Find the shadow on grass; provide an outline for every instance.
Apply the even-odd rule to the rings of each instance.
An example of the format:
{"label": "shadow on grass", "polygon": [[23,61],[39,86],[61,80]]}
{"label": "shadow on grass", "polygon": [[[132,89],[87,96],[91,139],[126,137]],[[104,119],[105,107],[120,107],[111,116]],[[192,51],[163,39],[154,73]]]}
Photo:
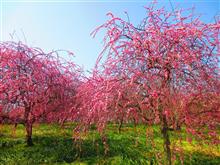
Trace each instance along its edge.
{"label": "shadow on grass", "polygon": [[190,155],[186,153],[185,156],[184,160],[184,164],[195,165],[219,165],[220,163],[220,157],[217,157],[203,154],[199,152],[194,152]]}
{"label": "shadow on grass", "polygon": [[[110,137],[108,138],[109,150],[108,154],[104,156],[104,147],[99,137],[94,140],[84,140],[81,146],[82,151],[80,154],[73,143],[72,139],[68,138],[64,138],[60,136],[34,136],[33,140],[35,144],[33,147],[26,147],[24,139],[7,139],[4,141],[0,141],[0,164],[58,164],[73,163],[96,164],[151,164],[149,163],[155,164],[156,160],[153,154],[148,154],[152,152],[152,148],[148,147],[142,143],[136,144],[134,139],[130,139],[126,138],[115,139]],[[220,158],[218,157],[211,157],[204,155],[200,153],[194,153],[191,157],[186,154],[184,164],[202,164],[206,165],[211,164],[219,164]],[[177,164],[181,164],[178,161]]]}
{"label": "shadow on grass", "polygon": [[147,150],[142,147],[138,146],[134,149],[134,142],[131,140],[126,138],[118,140],[110,139],[108,140],[109,146],[109,151],[107,155],[104,155],[104,147],[99,137],[94,140],[84,140],[81,146],[82,153],[79,153],[72,140],[67,138],[65,139],[61,137],[57,136],[49,137],[45,136],[33,136],[34,146],[32,147],[26,147],[24,139],[7,139],[3,141],[0,141],[0,164],[48,164],[61,163],[82,162],[86,164],[98,164],[96,163],[105,164],[119,164],[117,163],[126,164],[139,164],[147,161],[142,152]]}

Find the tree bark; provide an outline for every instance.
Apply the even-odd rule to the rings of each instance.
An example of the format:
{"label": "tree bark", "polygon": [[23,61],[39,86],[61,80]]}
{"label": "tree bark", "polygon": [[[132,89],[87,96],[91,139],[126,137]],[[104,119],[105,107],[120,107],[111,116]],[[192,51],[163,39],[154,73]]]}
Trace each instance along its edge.
{"label": "tree bark", "polygon": [[164,150],[166,154],[166,157],[167,165],[171,165],[171,151],[170,146],[169,131],[168,124],[167,122],[166,115],[163,114],[162,117],[162,125],[163,123],[161,130],[163,136],[164,142]]}
{"label": "tree bark", "polygon": [[181,128],[180,124],[177,123],[176,130],[179,131],[181,130]]}
{"label": "tree bark", "polygon": [[123,116],[119,121],[119,125],[118,129],[119,135],[121,133],[121,129],[123,124]]}
{"label": "tree bark", "polygon": [[27,146],[33,146],[32,135],[32,127],[33,123],[31,119],[29,118],[29,114],[31,110],[31,107],[30,106],[26,106],[25,108],[25,112],[24,117],[25,122],[26,136],[26,140]]}
{"label": "tree bark", "polygon": [[33,146],[32,135],[32,124],[29,120],[26,124],[26,140],[27,146]]}
{"label": "tree bark", "polygon": [[12,131],[12,135],[15,139],[16,135],[16,130],[18,123],[15,123]]}

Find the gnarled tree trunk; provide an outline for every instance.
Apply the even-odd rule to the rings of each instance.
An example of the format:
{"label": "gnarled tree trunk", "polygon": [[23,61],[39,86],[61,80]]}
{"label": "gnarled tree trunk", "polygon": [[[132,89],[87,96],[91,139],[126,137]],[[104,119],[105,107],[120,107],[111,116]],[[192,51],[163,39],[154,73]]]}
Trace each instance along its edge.
{"label": "gnarled tree trunk", "polygon": [[124,114],[119,120],[119,123],[118,132],[120,135],[121,131],[123,124],[124,118]]}
{"label": "gnarled tree trunk", "polygon": [[32,135],[32,125],[33,125],[31,121],[29,121],[25,124],[26,130],[26,140],[27,146],[33,146]]}
{"label": "gnarled tree trunk", "polygon": [[32,129],[33,123],[31,119],[30,120],[29,115],[31,110],[30,106],[26,106],[25,109],[25,113],[24,118],[25,122],[26,136],[26,140],[27,146],[33,146],[32,135]]}
{"label": "gnarled tree trunk", "polygon": [[161,132],[163,136],[164,144],[164,150],[166,154],[166,158],[167,162],[168,165],[171,165],[171,153],[170,144],[169,133],[169,129],[167,121],[166,116],[164,113],[162,116],[162,125]]}

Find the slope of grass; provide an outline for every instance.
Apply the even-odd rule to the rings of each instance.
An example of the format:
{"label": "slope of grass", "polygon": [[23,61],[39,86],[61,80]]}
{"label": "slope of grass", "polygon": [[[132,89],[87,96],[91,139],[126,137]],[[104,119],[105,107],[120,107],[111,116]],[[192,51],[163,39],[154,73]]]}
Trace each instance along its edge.
{"label": "slope of grass", "polygon": [[[108,148],[103,145],[101,138],[94,129],[90,131],[90,133],[85,136],[81,144],[75,142],[73,143],[72,135],[73,125],[68,124],[62,129],[56,125],[48,125],[42,124],[40,125],[35,125],[33,129],[33,141],[35,145],[32,147],[26,147],[25,140],[25,134],[23,125],[19,125],[17,128],[16,133],[12,133],[13,125],[5,125],[1,127],[0,138],[0,164],[22,164],[20,165],[29,164],[105,164],[125,164],[123,165],[132,164],[163,164],[163,142],[158,126],[146,128],[145,126],[139,126],[135,129],[132,125],[128,125],[123,128],[121,133],[119,134],[116,125],[109,125],[107,131],[106,130]],[[190,145],[185,139],[186,135],[184,131],[177,133],[171,133],[171,141],[172,143],[174,163],[179,165],[183,161],[184,164],[196,164],[201,165],[213,164],[220,165],[220,146],[210,145],[209,146],[201,144],[194,140]],[[182,137],[182,143],[178,141],[178,137]],[[106,149],[108,152],[104,154]]]}

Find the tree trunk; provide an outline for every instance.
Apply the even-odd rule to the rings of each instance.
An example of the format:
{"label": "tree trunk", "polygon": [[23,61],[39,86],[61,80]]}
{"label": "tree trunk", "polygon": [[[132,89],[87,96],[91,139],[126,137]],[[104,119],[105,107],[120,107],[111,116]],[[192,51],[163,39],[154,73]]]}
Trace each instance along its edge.
{"label": "tree trunk", "polygon": [[24,120],[26,132],[26,140],[27,146],[33,146],[32,137],[32,129],[33,121],[29,118],[30,110],[31,112],[31,107],[27,105],[29,104],[25,103],[25,109]]}
{"label": "tree trunk", "polygon": [[12,135],[15,139],[16,135],[16,130],[18,123],[15,123],[12,131]]}
{"label": "tree trunk", "polygon": [[1,123],[0,123],[0,138],[3,134],[3,130],[2,132],[3,128],[3,124]]}
{"label": "tree trunk", "polygon": [[26,124],[26,140],[27,146],[33,146],[32,135],[32,124],[29,120]]}
{"label": "tree trunk", "polygon": [[166,115],[163,114],[162,117],[162,124],[163,124],[161,129],[162,135],[163,133],[164,145],[164,150],[166,154],[166,157],[167,165],[171,165],[171,154],[170,143],[169,134],[169,130],[167,122]]}
{"label": "tree trunk", "polygon": [[177,123],[176,130],[179,131],[181,130],[181,127],[179,123]]}
{"label": "tree trunk", "polygon": [[119,125],[118,129],[119,135],[121,133],[121,129],[123,124],[123,116],[119,121]]}

